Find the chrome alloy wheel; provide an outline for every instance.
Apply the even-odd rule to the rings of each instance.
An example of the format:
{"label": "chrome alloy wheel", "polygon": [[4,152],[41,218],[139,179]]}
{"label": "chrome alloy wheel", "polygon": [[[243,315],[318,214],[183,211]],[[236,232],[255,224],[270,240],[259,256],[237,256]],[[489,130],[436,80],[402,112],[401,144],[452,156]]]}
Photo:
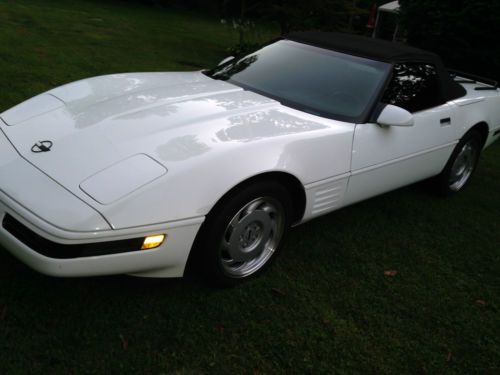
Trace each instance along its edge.
{"label": "chrome alloy wheel", "polygon": [[458,191],[464,186],[471,176],[474,170],[478,156],[478,152],[474,138],[465,143],[457,155],[450,172],[449,184],[449,188],[453,191]]}
{"label": "chrome alloy wheel", "polygon": [[277,248],[283,235],[285,220],[285,213],[283,207],[280,202],[273,198],[269,197],[260,197],[246,204],[230,221],[225,230],[220,246],[220,250],[219,254],[220,262],[225,273],[234,278],[243,278],[257,271],[264,266],[271,257]]}

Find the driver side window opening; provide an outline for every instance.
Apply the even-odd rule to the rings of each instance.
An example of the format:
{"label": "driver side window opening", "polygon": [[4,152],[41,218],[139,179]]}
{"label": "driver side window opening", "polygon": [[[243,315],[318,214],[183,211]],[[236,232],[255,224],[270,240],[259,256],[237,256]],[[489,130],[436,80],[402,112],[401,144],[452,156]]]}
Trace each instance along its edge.
{"label": "driver side window opening", "polygon": [[382,103],[392,104],[405,109],[412,113],[444,104],[443,95],[442,95],[437,73],[434,65],[425,63],[398,63],[394,65],[392,78],[386,90],[382,99]]}

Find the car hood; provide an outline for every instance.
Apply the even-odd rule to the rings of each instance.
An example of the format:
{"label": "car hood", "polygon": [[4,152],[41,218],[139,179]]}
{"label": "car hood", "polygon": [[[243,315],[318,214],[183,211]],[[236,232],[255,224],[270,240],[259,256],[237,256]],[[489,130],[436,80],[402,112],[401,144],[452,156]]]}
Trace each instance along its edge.
{"label": "car hood", "polygon": [[[341,155],[350,155],[353,125],[326,119],[284,106],[276,101],[226,82],[211,79],[200,72],[183,73],[144,73],[120,74],[91,78],[62,86],[28,100],[1,114],[0,128],[20,154],[29,162],[100,213],[113,228],[127,228],[152,223],[160,223],[205,215],[215,203],[228,189],[249,178],[267,171],[288,171],[304,184],[324,179],[323,169],[331,177],[348,171],[350,159]],[[319,147],[324,147],[324,152],[315,152]]]}
{"label": "car hood", "polygon": [[[213,149],[227,147],[228,143],[246,143],[265,138],[322,128],[320,124],[302,120],[291,114],[276,101],[246,90],[226,82],[211,79],[200,72],[185,73],[145,73],[112,75],[92,78],[65,85],[33,98],[1,114],[3,131],[23,157],[69,190],[79,195],[83,192],[101,204],[110,204],[147,183],[165,175],[182,164],[190,163],[201,155],[209,155]],[[43,147],[50,147],[50,151],[44,152]]]}

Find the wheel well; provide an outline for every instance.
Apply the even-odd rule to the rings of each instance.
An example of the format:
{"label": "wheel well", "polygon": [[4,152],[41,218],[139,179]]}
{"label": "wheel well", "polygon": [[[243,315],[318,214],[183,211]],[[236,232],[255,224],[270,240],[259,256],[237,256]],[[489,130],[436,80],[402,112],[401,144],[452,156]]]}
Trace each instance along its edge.
{"label": "wheel well", "polygon": [[290,192],[293,205],[293,212],[292,223],[296,223],[300,221],[304,215],[306,204],[306,195],[302,183],[294,176],[285,172],[268,172],[246,179],[235,186],[222,197],[219,201],[236,190],[246,185],[262,181],[271,181],[278,182],[284,186]]}
{"label": "wheel well", "polygon": [[477,131],[481,134],[482,138],[482,145],[484,146],[488,136],[489,130],[488,124],[485,122],[480,122],[473,126],[469,131]]}

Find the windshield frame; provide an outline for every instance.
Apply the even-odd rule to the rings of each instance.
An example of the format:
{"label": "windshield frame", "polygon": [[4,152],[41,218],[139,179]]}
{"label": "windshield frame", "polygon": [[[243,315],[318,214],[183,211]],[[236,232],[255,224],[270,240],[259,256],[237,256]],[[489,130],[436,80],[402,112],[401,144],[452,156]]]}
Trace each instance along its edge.
{"label": "windshield frame", "polygon": [[[330,119],[351,123],[365,123],[369,121],[373,112],[377,107],[387,84],[391,76],[393,64],[337,51],[285,39],[279,39],[263,46],[254,52],[239,56],[229,61],[210,70],[202,71],[205,75],[212,79],[225,81],[249,91],[251,91],[274,100],[285,106],[310,114]],[[368,65],[382,68],[382,76],[380,81],[374,90],[372,95],[366,105],[364,110],[358,116],[348,116],[326,111],[320,110],[299,102],[287,99],[244,83],[232,78],[225,79],[217,77],[213,77],[219,70],[224,69],[228,66],[233,65],[245,58],[256,53],[261,49],[283,41],[290,43],[295,47],[313,50],[317,53],[340,57],[344,59]]]}

